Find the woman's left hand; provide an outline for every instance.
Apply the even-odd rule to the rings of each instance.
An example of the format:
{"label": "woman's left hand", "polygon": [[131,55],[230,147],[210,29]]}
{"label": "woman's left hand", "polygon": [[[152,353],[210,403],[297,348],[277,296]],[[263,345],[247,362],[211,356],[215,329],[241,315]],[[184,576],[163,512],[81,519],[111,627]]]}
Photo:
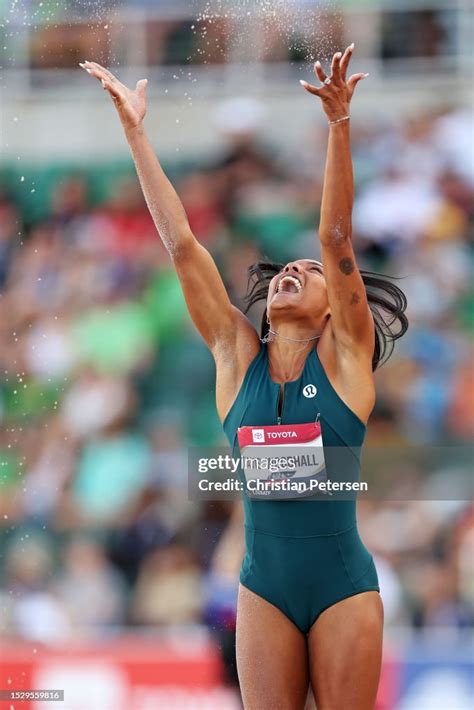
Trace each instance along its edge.
{"label": "woman's left hand", "polygon": [[349,106],[357,84],[362,79],[369,75],[361,73],[351,75],[347,81],[346,78],[347,70],[351,59],[354,47],[352,43],[345,51],[343,55],[340,51],[334,54],[331,65],[331,74],[328,78],[319,61],[316,62],[314,68],[315,73],[323,85],[319,87],[314,86],[305,81],[301,80],[300,82],[306,91],[317,96],[321,99],[325,113],[329,121],[336,121],[349,115]]}

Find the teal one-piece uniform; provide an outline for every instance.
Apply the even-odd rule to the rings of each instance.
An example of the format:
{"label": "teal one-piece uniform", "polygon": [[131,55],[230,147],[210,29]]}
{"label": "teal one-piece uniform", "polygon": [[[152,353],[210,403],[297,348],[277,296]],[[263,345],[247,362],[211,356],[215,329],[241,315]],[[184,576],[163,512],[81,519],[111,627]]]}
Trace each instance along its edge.
{"label": "teal one-piece uniform", "polygon": [[[357,528],[355,499],[299,500],[257,500],[244,493],[246,551],[239,578],[243,585],[281,610],[305,635],[322,612],[337,602],[361,592],[379,590],[377,575],[372,557],[360,539]],[[239,393],[224,421],[224,429],[235,455],[238,451],[237,430],[244,426],[264,426],[313,422],[319,417],[324,450],[329,447],[348,452],[347,461],[352,462],[357,478],[360,471],[360,450],[366,434],[366,427],[337,394],[328,380],[315,348],[308,356],[301,376],[296,380],[285,383],[281,398],[281,385],[270,380],[267,345],[262,343],[259,352],[248,368]],[[354,481],[354,470],[349,477]]]}

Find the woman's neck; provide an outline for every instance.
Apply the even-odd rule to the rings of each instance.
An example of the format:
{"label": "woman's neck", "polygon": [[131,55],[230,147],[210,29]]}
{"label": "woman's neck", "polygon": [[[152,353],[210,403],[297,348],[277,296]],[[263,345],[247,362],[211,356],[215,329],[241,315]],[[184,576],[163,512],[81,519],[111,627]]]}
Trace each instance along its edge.
{"label": "woman's neck", "polygon": [[[270,374],[273,381],[280,383],[291,381],[296,379],[300,376],[309,353],[316,347],[318,340],[312,339],[305,342],[293,342],[285,340],[278,336],[273,336],[268,345],[268,355]],[[295,338],[299,336],[293,335]]]}

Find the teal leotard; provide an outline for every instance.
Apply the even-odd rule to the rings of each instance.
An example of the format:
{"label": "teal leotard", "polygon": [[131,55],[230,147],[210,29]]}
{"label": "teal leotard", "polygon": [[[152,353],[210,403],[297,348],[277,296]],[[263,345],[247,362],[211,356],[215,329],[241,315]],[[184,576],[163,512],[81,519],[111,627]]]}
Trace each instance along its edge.
{"label": "teal leotard", "polygon": [[[255,500],[244,494],[246,552],[239,579],[243,585],[281,610],[303,633],[307,633],[322,611],[339,601],[362,592],[379,589],[376,570],[371,556],[360,539],[357,528],[355,500]],[[313,423],[319,414],[324,449],[334,447],[350,452],[360,450],[367,428],[337,394],[328,380],[315,348],[308,356],[299,379],[285,383],[283,405],[279,412],[280,385],[270,380],[267,346],[263,344],[248,369],[239,393],[224,421],[224,430],[234,451],[238,453],[237,431],[240,426]],[[359,475],[360,462],[358,453],[347,456]],[[304,396],[303,389],[311,384],[317,395],[310,397]]]}

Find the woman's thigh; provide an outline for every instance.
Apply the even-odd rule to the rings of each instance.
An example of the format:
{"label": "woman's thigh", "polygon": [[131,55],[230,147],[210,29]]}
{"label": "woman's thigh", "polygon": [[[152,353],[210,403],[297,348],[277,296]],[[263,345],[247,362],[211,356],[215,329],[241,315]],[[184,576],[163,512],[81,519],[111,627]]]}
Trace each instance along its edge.
{"label": "woman's thigh", "polygon": [[297,628],[281,611],[271,604],[241,585],[239,589],[236,644],[237,648],[237,666],[242,697],[245,710],[302,710],[305,704],[309,683],[306,637]]}
{"label": "woman's thigh", "polygon": [[311,629],[308,638],[311,685],[316,698],[318,710],[338,710],[347,708],[351,710],[373,710],[375,703],[380,673],[382,653],[383,618],[383,606],[378,592],[371,591],[355,595],[333,605],[322,613]]}

